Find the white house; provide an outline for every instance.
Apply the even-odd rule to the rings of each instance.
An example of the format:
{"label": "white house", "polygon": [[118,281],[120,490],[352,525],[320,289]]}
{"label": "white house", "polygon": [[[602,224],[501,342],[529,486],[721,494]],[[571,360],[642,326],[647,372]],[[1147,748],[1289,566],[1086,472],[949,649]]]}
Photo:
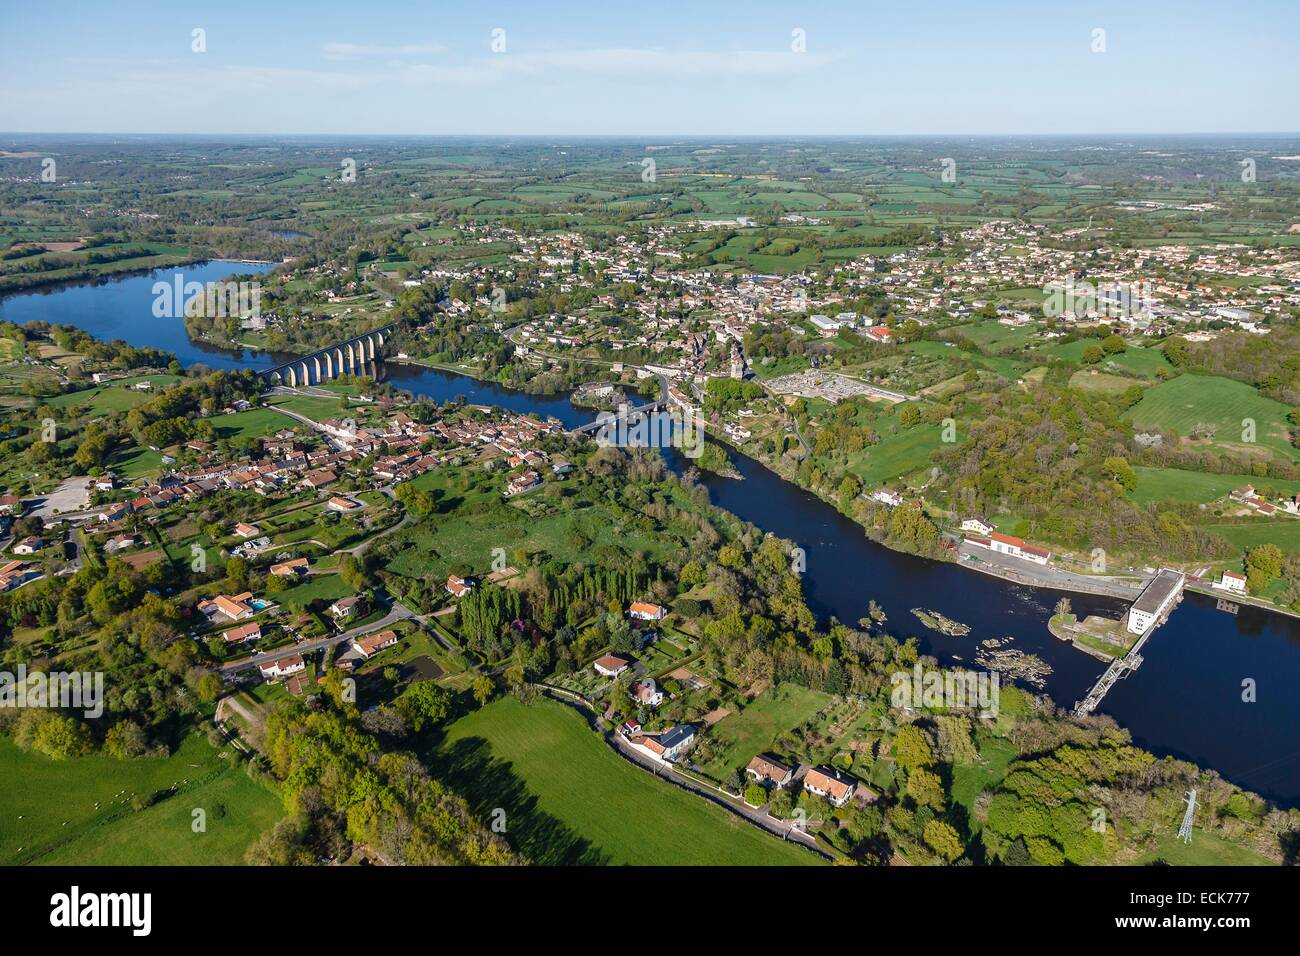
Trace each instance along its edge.
{"label": "white house", "polygon": [[262,674],[265,679],[270,680],[296,673],[302,672],[307,668],[304,658],[299,653],[272,661],[264,662],[259,665]]}
{"label": "white house", "polygon": [[340,619],[350,617],[356,610],[361,599],[357,596],[349,596],[337,600],[331,605],[329,609],[331,613],[336,619]]}
{"label": "white house", "polygon": [[804,779],[803,786],[806,791],[825,798],[836,807],[841,807],[851,798],[856,788],[856,783],[842,776],[832,768],[821,769],[815,768],[809,770]]}
{"label": "white house", "polygon": [[226,644],[236,644],[259,640],[262,636],[259,622],[254,621],[226,631],[221,634]]}
{"label": "white house", "polygon": [[44,545],[41,538],[33,536],[25,538],[12,548],[13,554],[29,555],[41,550]]}
{"label": "white house", "polygon": [[979,518],[973,517],[963,520],[960,527],[962,531],[968,531],[983,536],[989,536],[993,534],[996,528]]}
{"label": "white house", "polygon": [[641,620],[657,621],[663,619],[666,614],[666,609],[657,604],[642,602],[632,602],[629,606],[628,613],[630,617]]}
{"label": "white house", "polygon": [[1033,546],[1017,537],[995,532],[989,535],[989,546],[992,551],[1045,565],[1049,562],[1051,555],[1050,551]]}
{"label": "white house", "polygon": [[1232,592],[1240,594],[1246,593],[1247,576],[1228,570],[1224,570],[1219,581],[1213,582],[1212,587],[1218,589]]}
{"label": "white house", "polygon": [[595,670],[603,676],[614,678],[622,673],[631,665],[631,661],[622,655],[612,654],[607,654],[595,661],[593,665]]}
{"label": "white house", "polygon": [[755,756],[745,768],[745,773],[760,784],[770,784],[779,789],[787,785],[792,778],[793,774],[792,768],[776,760],[760,754]]}
{"label": "white house", "polygon": [[693,741],[695,736],[695,728],[687,723],[670,729],[656,736],[638,735],[630,738],[629,743],[634,749],[658,762],[664,763],[673,761],[683,754]]}
{"label": "white house", "polygon": [[633,682],[629,689],[629,696],[640,705],[656,708],[664,701],[664,694],[656,685],[653,679],[648,679]]}

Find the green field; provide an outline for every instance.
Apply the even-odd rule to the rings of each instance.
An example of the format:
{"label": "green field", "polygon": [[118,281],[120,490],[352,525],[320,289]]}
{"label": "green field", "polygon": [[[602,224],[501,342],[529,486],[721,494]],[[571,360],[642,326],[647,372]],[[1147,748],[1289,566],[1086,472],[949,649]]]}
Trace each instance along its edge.
{"label": "green field", "polygon": [[746,865],[816,864],[817,856],[764,833],[734,815],[649,774],[615,754],[571,709],[549,700],[527,705],[505,697],[453,723],[434,760],[450,785],[469,798],[474,809],[487,819],[496,807],[506,810],[506,837],[535,864]]}
{"label": "green field", "polygon": [[980,758],[978,763],[971,765],[955,765],[952,770],[952,784],[951,791],[954,802],[965,808],[971,821],[972,830],[977,832],[979,828],[974,816],[974,804],[980,793],[986,790],[991,790],[1005,777],[1008,766],[1016,756],[1015,746],[1009,741],[1001,738],[987,740],[980,748]]}
{"label": "green field", "polygon": [[1155,501],[1169,501],[1205,503],[1226,495],[1235,488],[1250,484],[1262,493],[1286,494],[1300,492],[1300,481],[1289,481],[1238,474],[1213,474],[1170,468],[1156,468],[1139,466],[1134,468],[1137,478],[1137,486],[1131,495],[1140,505]]}
{"label": "green field", "polygon": [[[397,550],[387,569],[407,577],[445,577],[453,566],[463,564],[483,572],[491,565],[491,546],[484,542],[500,543],[509,553],[542,554],[563,562],[594,561],[617,557],[614,551],[642,554],[655,561],[664,558],[665,544],[661,537],[649,534],[616,518],[600,500],[568,498],[562,507],[547,499],[545,490],[522,499],[518,504],[501,501],[502,478],[479,471],[468,471],[429,472],[413,480],[413,486],[439,494],[439,513],[402,528],[390,537]],[[564,490],[586,497],[587,492],[578,483],[569,483]],[[673,504],[690,507],[684,497]],[[454,521],[446,515],[456,509]]]}
{"label": "green field", "polygon": [[[1290,410],[1285,404],[1261,396],[1252,386],[1221,377],[1185,374],[1147,390],[1142,399],[1129,411],[1128,416],[1137,428],[1162,428],[1174,431],[1186,440],[1199,423],[1215,427],[1215,435],[1209,444],[1227,451],[1259,454],[1263,450],[1290,459],[1300,457],[1300,451],[1291,445],[1285,419]],[[1255,443],[1242,440],[1245,419],[1254,419]]]}
{"label": "green field", "polygon": [[296,423],[288,417],[271,409],[256,408],[217,417],[211,419],[219,437],[227,439],[248,438],[261,438],[285,428],[292,428]]}
{"label": "green field", "polygon": [[[241,766],[220,758],[204,738],[191,735],[171,757],[119,760],[101,755],[58,761],[20,750],[8,737],[0,737],[0,777],[7,785],[0,817],[0,864],[28,862],[87,865],[156,863],[161,864],[239,864],[246,847],[283,815],[278,796],[247,777]],[[145,809],[133,809],[131,795],[148,798],[174,786],[178,792],[162,797]],[[206,833],[194,833],[191,824],[196,807],[206,811]]]}
{"label": "green field", "polygon": [[[161,389],[180,380],[177,376],[161,374],[126,378],[111,384],[55,396],[46,401],[54,408],[84,408],[84,414],[97,415],[128,410],[155,398]],[[135,383],[150,381],[154,389],[144,391],[131,388]]]}
{"label": "green field", "polygon": [[1148,865],[1159,859],[1172,866],[1272,866],[1272,862],[1247,848],[1233,844],[1215,834],[1205,833],[1198,830],[1194,834],[1191,844],[1185,844],[1172,833],[1166,834],[1159,838],[1155,848],[1145,854],[1137,861],[1137,865]]}
{"label": "green field", "polygon": [[[903,476],[930,465],[930,454],[943,446],[941,427],[934,425],[920,424],[881,439],[879,443],[849,457],[847,469],[860,477],[868,489],[892,479]],[[959,443],[962,437],[959,432],[957,436]]]}
{"label": "green field", "polygon": [[270,595],[276,602],[287,609],[301,609],[315,600],[324,600],[330,602],[356,593],[336,574],[313,574],[302,583],[277,594]]}
{"label": "green field", "polygon": [[814,717],[832,698],[827,694],[798,685],[786,683],[765,691],[739,713],[728,716],[710,729],[709,735],[717,744],[716,757],[700,767],[716,779],[725,780],[730,773],[742,769],[754,755],[770,750],[780,737]]}
{"label": "green field", "polygon": [[1274,544],[1288,552],[1300,554],[1300,519],[1279,515],[1271,518],[1252,517],[1233,522],[1225,522],[1206,525],[1204,529],[1224,538],[1242,550],[1265,544]]}

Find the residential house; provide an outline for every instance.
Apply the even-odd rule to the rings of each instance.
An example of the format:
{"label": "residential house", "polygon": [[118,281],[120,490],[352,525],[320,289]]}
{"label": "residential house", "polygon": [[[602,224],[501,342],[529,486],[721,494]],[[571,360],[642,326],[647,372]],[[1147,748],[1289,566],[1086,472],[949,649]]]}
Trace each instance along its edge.
{"label": "residential house", "polygon": [[755,756],[745,768],[745,773],[760,784],[774,786],[779,789],[787,785],[793,777],[793,769],[774,759],[761,754]]}
{"label": "residential house", "polygon": [[334,471],[327,469],[320,469],[308,473],[299,481],[297,487],[301,490],[317,490],[336,481],[337,477]]}
{"label": "residential house", "polygon": [[612,678],[616,678],[631,666],[633,662],[630,658],[617,654],[607,654],[596,660],[593,665],[595,670],[601,675]]}
{"label": "residential house", "polygon": [[17,587],[29,580],[40,576],[40,572],[28,562],[16,561],[10,561],[0,567],[0,593]]}
{"label": "residential house", "polygon": [[643,602],[632,602],[629,606],[628,613],[630,617],[640,620],[658,621],[663,619],[666,615],[666,609],[656,604]]}
{"label": "residential house", "polygon": [[18,554],[27,555],[35,553],[44,547],[44,542],[40,537],[34,536],[30,536],[23,539],[12,548],[13,553]]}
{"label": "residential house", "polygon": [[328,501],[326,507],[330,510],[341,513],[347,513],[363,508],[361,504],[351,499],[340,496],[332,496]]}
{"label": "residential house", "polygon": [[961,530],[965,532],[972,532],[978,535],[984,536],[988,536],[994,533],[995,528],[980,518],[972,517],[962,521],[961,526]]}
{"label": "residential house", "polygon": [[445,587],[448,593],[458,599],[463,597],[472,590],[475,585],[472,579],[462,577],[455,575],[449,575]]}
{"label": "residential house", "polygon": [[832,768],[813,768],[808,771],[804,778],[803,785],[804,790],[827,799],[833,806],[842,807],[852,796],[856,788],[856,782],[842,776]]}
{"label": "residential house", "polygon": [[301,575],[307,574],[309,567],[309,559],[301,557],[271,565],[270,572],[273,576],[290,579],[296,579]]}
{"label": "residential house", "polygon": [[512,496],[517,495],[533,489],[541,485],[543,481],[537,471],[530,470],[510,479],[507,483],[506,496]]}
{"label": "residential house", "polygon": [[244,592],[234,596],[219,595],[212,599],[203,601],[198,604],[198,610],[214,620],[219,616],[231,621],[245,620],[257,613],[251,604],[252,592]]}
{"label": "residential house", "polygon": [[260,535],[260,530],[257,526],[241,522],[237,522],[234,527],[234,533],[238,536],[246,539],[256,537]]}
{"label": "residential house", "polygon": [[[1018,537],[1004,534],[998,532],[994,532],[988,536],[988,547],[995,552],[1045,565],[1049,562],[1051,555],[1050,551],[1030,545]],[[984,546],[983,542],[975,539],[966,539],[972,543]]]}
{"label": "residential house", "polygon": [[235,628],[230,629],[222,633],[222,637],[227,644],[245,643],[258,640],[262,636],[259,622],[253,621]]}
{"label": "residential house", "polygon": [[301,654],[295,654],[289,656],[266,662],[259,665],[263,677],[268,681],[304,671],[307,665]]}
{"label": "residential house", "polygon": [[109,555],[136,545],[139,541],[134,535],[125,533],[114,536],[107,541],[104,546],[104,551]]}
{"label": "residential house", "polygon": [[629,689],[629,696],[639,705],[656,709],[664,700],[664,694],[656,685],[653,679],[647,679],[633,682]]}
{"label": "residential house", "polygon": [[1224,570],[1219,581],[1213,583],[1211,586],[1217,589],[1228,591],[1240,594],[1246,594],[1247,578],[1246,576],[1230,570]]}
{"label": "residential house", "polygon": [[104,523],[112,523],[127,517],[133,510],[131,503],[123,502],[107,506],[100,514],[100,521]]}
{"label": "residential house", "polygon": [[633,736],[629,741],[632,748],[658,762],[670,762],[676,760],[690,747],[696,735],[695,727],[687,723],[672,728],[656,736],[642,735]]}
{"label": "residential house", "polygon": [[383,649],[394,646],[398,643],[398,634],[393,630],[389,629],[384,631],[352,639],[351,646],[361,657],[368,659]]}
{"label": "residential house", "polygon": [[344,619],[350,617],[359,610],[361,603],[361,598],[356,595],[352,596],[341,598],[331,604],[329,610],[335,619]]}

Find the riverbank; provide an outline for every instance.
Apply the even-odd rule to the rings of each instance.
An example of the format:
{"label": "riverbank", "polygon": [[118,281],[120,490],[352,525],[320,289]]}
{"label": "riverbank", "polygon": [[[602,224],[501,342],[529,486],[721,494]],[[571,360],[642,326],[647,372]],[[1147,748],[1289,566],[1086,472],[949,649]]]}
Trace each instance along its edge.
{"label": "riverbank", "polygon": [[1210,585],[1189,581],[1184,586],[1184,591],[1193,591],[1226,603],[1238,605],[1247,605],[1257,609],[1300,620],[1300,612],[1287,608],[1246,595],[1242,595],[1214,588]]}

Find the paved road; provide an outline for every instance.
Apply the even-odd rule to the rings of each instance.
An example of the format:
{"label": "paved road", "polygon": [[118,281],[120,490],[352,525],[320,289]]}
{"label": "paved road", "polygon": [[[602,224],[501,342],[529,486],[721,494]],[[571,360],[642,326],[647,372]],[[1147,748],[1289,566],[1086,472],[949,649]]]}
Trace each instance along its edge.
{"label": "paved road", "polygon": [[347,630],[341,633],[307,641],[288,647],[283,647],[225,664],[218,668],[219,674],[226,676],[255,667],[265,662],[278,659],[295,653],[306,654],[349,641],[356,637],[382,630],[401,620],[414,620],[433,635],[447,649],[454,650],[428,621],[429,617],[441,617],[452,613],[457,609],[453,605],[426,616],[417,613],[398,601],[393,601],[387,614],[379,620]]}
{"label": "paved road", "polygon": [[394,602],[387,614],[380,620],[356,627],[338,634],[306,641],[289,647],[285,647],[224,664],[217,671],[226,676],[293,654],[308,654],[327,647],[342,643],[371,632],[382,630],[398,621],[415,617],[415,614],[399,602]]}
{"label": "paved road", "polygon": [[1078,574],[1052,565],[1045,566],[1006,555],[1001,555],[988,549],[963,543],[959,548],[961,566],[1031,586],[1105,595],[1130,600],[1135,599],[1150,578],[1146,575],[1132,578]]}

